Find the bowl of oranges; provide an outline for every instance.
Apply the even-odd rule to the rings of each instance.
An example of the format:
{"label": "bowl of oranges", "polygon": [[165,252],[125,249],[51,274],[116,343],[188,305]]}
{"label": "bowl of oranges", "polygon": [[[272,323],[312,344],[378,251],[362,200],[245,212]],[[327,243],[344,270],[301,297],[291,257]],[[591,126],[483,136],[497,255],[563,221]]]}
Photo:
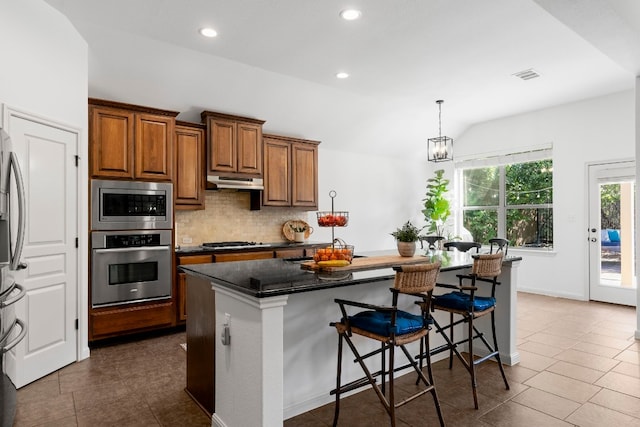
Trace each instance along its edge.
{"label": "bowl of oranges", "polygon": [[315,249],[313,256],[314,261],[321,266],[333,266],[337,267],[350,265],[352,261],[354,252],[354,246],[345,244],[344,242],[339,239],[335,239],[334,243],[330,246]]}

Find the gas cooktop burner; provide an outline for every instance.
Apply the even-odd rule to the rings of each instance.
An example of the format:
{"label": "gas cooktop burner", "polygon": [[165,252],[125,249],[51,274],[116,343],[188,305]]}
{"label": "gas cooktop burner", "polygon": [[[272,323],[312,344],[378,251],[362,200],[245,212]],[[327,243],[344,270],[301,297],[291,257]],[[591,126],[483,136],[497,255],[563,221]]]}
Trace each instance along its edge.
{"label": "gas cooktop burner", "polygon": [[255,247],[259,247],[270,246],[267,244],[259,243],[255,242],[241,241],[227,241],[223,242],[208,242],[201,245],[204,248],[240,248]]}

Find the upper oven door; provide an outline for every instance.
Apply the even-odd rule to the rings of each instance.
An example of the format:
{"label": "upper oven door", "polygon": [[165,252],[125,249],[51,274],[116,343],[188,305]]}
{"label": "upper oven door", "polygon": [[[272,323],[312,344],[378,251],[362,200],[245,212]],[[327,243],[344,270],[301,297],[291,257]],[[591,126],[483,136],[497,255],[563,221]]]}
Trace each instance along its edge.
{"label": "upper oven door", "polygon": [[92,230],[127,230],[150,229],[171,229],[173,225],[173,200],[171,183],[158,183],[135,181],[92,180]]}

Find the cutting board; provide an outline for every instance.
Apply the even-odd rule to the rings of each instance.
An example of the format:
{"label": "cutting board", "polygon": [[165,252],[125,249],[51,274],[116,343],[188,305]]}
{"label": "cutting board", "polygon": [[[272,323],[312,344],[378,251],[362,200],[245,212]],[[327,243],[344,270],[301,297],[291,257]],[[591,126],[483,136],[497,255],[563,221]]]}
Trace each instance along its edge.
{"label": "cutting board", "polygon": [[386,268],[398,265],[424,263],[428,262],[428,258],[422,256],[404,257],[397,255],[390,255],[386,256],[374,256],[370,257],[354,258],[349,266],[338,267],[320,266],[313,261],[306,262],[301,264],[301,268],[305,270],[329,272],[345,272]]}

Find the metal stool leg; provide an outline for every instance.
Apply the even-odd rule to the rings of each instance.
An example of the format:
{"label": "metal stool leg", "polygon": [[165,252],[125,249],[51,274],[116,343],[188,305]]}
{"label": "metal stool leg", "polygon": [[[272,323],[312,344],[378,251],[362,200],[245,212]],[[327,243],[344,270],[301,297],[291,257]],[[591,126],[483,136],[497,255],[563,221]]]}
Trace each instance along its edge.
{"label": "metal stool leg", "polygon": [[343,335],[339,332],[338,355],[337,367],[336,386],[336,397],[334,413],[333,427],[337,426],[340,408],[340,398],[341,376],[342,361],[343,339]]}
{"label": "metal stool leg", "polygon": [[495,324],[495,311],[491,313],[492,332],[493,332],[494,349],[496,353],[495,357],[499,367],[506,389],[506,391],[510,389],[501,359],[498,346],[496,331]]}
{"label": "metal stool leg", "polygon": [[[450,328],[450,342],[454,344],[454,327],[453,325],[454,317],[453,313],[450,313],[450,324],[449,322]],[[453,347],[451,347],[449,353],[449,369],[452,369],[453,359]]]}
{"label": "metal stool leg", "polygon": [[469,365],[471,377],[471,383],[474,401],[475,410],[479,408],[478,402],[477,391],[477,384],[475,364],[474,360],[473,341],[474,340],[473,335],[474,331],[473,324],[473,314],[468,319],[468,351]]}

